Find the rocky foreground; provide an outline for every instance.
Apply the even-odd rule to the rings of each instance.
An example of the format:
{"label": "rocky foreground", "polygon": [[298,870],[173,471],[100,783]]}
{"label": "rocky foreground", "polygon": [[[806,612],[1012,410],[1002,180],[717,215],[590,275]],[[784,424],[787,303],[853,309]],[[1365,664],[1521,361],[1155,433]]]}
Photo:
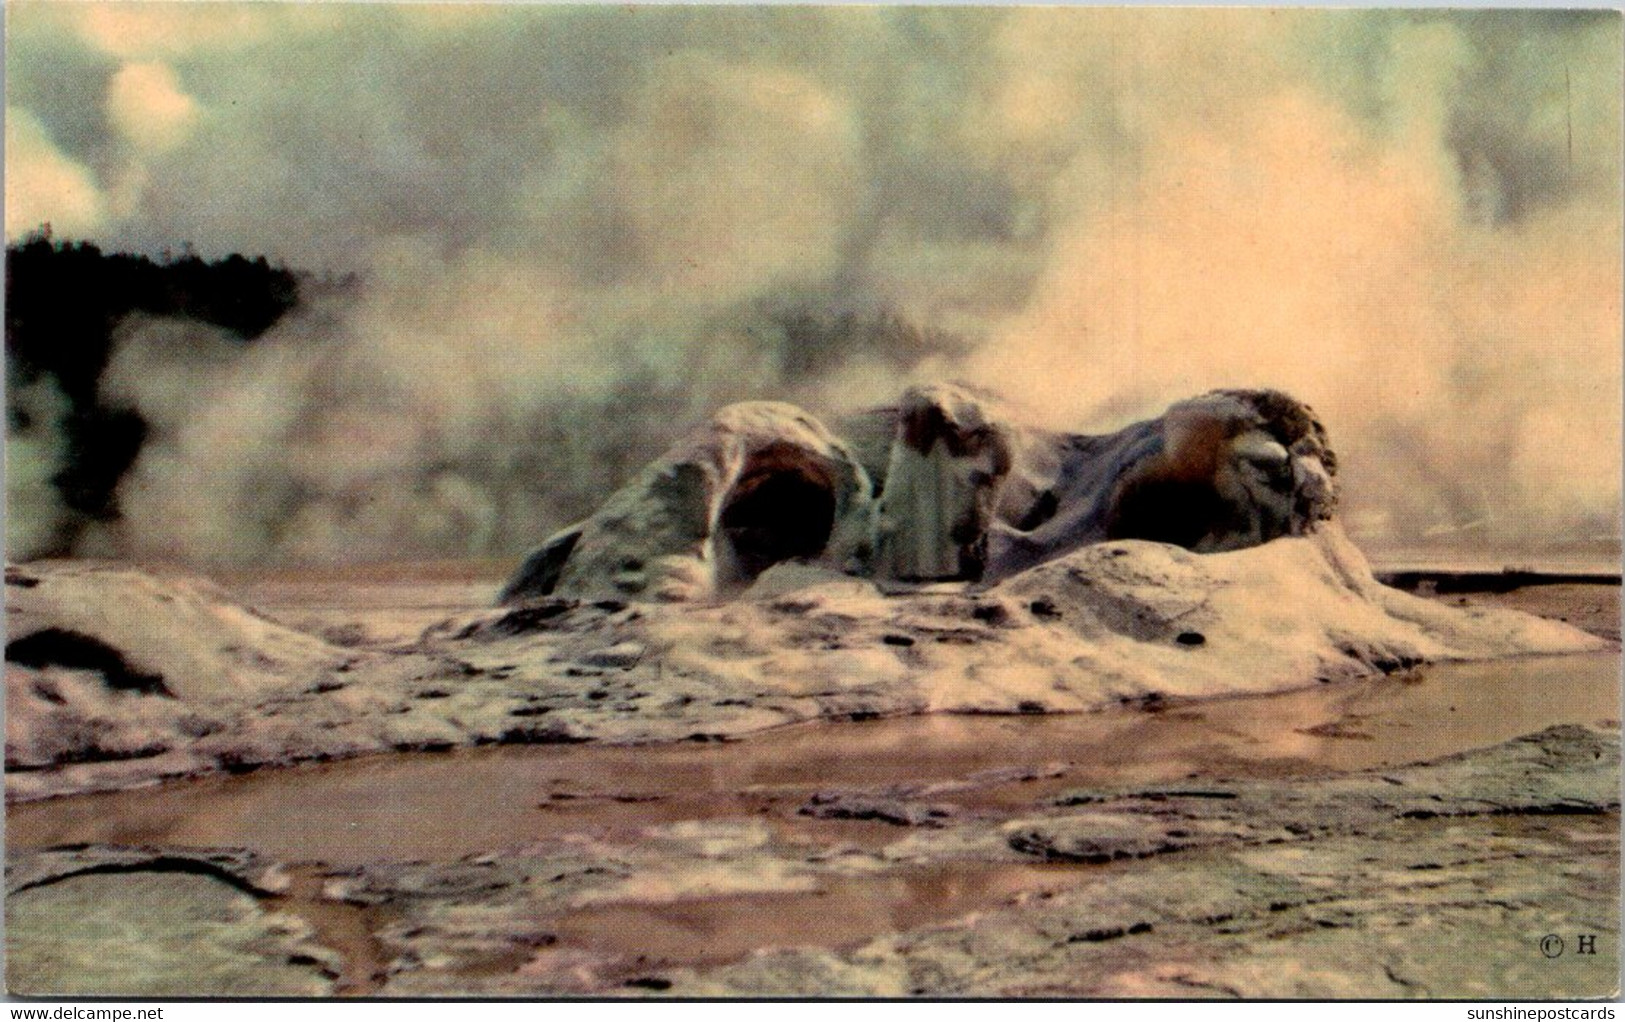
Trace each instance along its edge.
{"label": "rocky foreground", "polygon": [[[1613,994],[1618,977],[1618,723],[1593,715],[1468,752],[1351,770],[1203,761],[1120,774],[1067,748],[1025,750],[997,769],[926,771],[923,743],[889,758],[922,763],[868,778],[810,758],[804,776],[765,784],[747,770],[700,812],[677,791],[534,781],[532,802],[564,822],[527,841],[494,838],[443,851],[403,834],[344,856],[261,838],[230,799],[276,778],[298,802],[302,773],[269,768],[326,760],[337,773],[369,764],[450,761],[476,745],[499,746],[545,774],[568,746],[586,755],[617,742],[705,750],[741,736],[771,752],[776,726],[820,721],[838,750],[841,728],[927,711],[1008,715],[1012,734],[1059,711],[1098,711],[1166,722],[1217,696],[1354,689],[1429,661],[1618,650],[1616,644],[1560,623],[1483,605],[1456,607],[1378,586],[1359,555],[1334,529],[1210,556],[1134,540],[1097,544],[989,587],[925,586],[885,594],[868,582],[784,564],[732,603],[683,606],[555,599],[452,616],[412,637],[270,619],[206,582],[114,566],[28,565],[7,570],[8,985],[13,993],[153,995],[684,995],[1212,997],[1575,997]],[[214,785],[205,847],[159,819],[165,798],[193,799],[199,783]],[[1289,735],[1358,746],[1372,738],[1347,714],[1316,727],[1282,723]],[[59,840],[77,815],[97,822],[92,843]],[[68,823],[54,831],[30,822],[46,809]],[[1563,955],[1542,953],[1547,934],[1566,941]]]}
{"label": "rocky foreground", "polygon": [[[291,868],[249,853],[97,846],[12,853],[8,868],[8,981],[14,993],[448,996],[629,995],[1525,998],[1611,996],[1618,972],[1618,737],[1571,725],[1426,765],[1309,780],[1209,782],[1065,791],[1010,816],[958,809],[940,793],[841,790],[810,801],[804,812],[872,819],[894,833],[882,843],[794,841],[754,818],[687,822],[647,828],[632,843],[582,836],[446,861]],[[1545,934],[1560,934],[1570,953],[1551,958],[1540,949]],[[1586,935],[1595,937],[1596,956],[1575,954]]]}

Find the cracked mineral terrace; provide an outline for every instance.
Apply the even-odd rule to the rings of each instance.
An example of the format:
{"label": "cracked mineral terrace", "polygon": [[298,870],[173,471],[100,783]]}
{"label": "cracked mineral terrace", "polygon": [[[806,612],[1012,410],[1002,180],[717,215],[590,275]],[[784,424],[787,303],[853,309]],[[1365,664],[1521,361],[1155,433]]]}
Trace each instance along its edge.
{"label": "cracked mineral terrace", "polygon": [[[232,754],[211,760],[178,740],[156,757],[36,765],[8,776],[8,981],[13,992],[279,995],[741,995],[1301,997],[1605,996],[1617,976],[1618,653],[1605,641],[1600,652],[1359,670],[1288,691],[1217,699],[1135,691],[1097,701],[1089,713],[1025,713],[1015,692],[1002,714],[871,715],[851,700],[830,702],[824,719],[718,742],[511,744],[362,756],[233,774],[255,764],[230,701],[191,701],[192,731]],[[562,658],[551,667],[577,687],[578,721],[619,717],[641,687],[593,700],[645,666],[604,623],[635,608],[568,607],[541,631],[483,640],[505,612],[479,612],[495,583],[448,568],[435,586],[418,587],[410,570],[335,583],[240,581],[235,590],[260,610],[240,617],[228,592],[173,578],[140,583],[239,631],[299,625],[271,648],[314,674],[274,689],[268,710],[351,695],[328,732],[400,718],[399,706],[457,706],[461,686],[530,676],[514,647],[582,622],[600,664]],[[984,607],[1005,607],[1019,629],[1056,623],[995,593],[912,597],[963,602],[960,615],[820,622],[849,642],[871,633],[877,650],[972,650],[1001,636]],[[83,670],[12,663],[7,674],[59,692],[55,711],[127,703],[179,711],[189,700],[128,691],[86,694]],[[1558,617],[1618,619],[1617,588],[1582,586],[1479,596]],[[1599,956],[1550,965],[1536,944],[1552,928],[1598,933]],[[41,595],[94,569],[29,566],[22,596]],[[728,719],[759,699],[751,688],[676,709]],[[526,723],[570,710],[521,696],[500,716]],[[747,637],[726,632],[712,640],[736,663]],[[1050,609],[1064,621],[1086,613],[1058,592]],[[303,758],[274,743],[260,748],[268,765]],[[19,794],[127,789],[19,802]],[[802,626],[827,610],[774,610]],[[151,787],[162,757],[177,777]],[[427,618],[457,622],[420,639]],[[767,599],[818,603],[792,590]],[[337,632],[348,645],[301,640]]]}

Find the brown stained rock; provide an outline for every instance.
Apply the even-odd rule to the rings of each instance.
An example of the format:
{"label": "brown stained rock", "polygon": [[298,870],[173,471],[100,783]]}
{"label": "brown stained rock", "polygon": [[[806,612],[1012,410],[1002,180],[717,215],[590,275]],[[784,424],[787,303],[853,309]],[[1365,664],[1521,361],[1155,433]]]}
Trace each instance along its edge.
{"label": "brown stained rock", "polygon": [[[1314,411],[1283,393],[1267,390],[1219,390],[1174,404],[1162,415],[1101,437],[1032,429],[1000,398],[962,385],[937,383],[909,387],[896,406],[847,420],[855,438],[850,445],[808,413],[785,403],[751,402],[728,406],[607,499],[597,514],[550,537],[528,557],[502,592],[502,603],[520,603],[557,594],[659,602],[729,598],[778,563],[805,561],[890,582],[919,583],[1005,578],[1085,546],[1113,539],[1153,540],[1205,552],[1240,549],[1311,532],[1331,517],[1336,504],[1336,459]],[[875,438],[891,433],[884,457]]]}

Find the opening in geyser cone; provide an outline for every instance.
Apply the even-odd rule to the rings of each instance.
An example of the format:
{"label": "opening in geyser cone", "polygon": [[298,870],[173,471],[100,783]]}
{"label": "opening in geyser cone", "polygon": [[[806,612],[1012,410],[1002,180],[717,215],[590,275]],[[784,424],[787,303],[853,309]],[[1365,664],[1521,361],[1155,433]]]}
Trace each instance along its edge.
{"label": "opening in geyser cone", "polygon": [[[910,387],[896,407],[859,423],[856,448],[794,405],[749,401],[724,408],[631,483],[609,496],[599,513],[551,538],[528,559],[501,596],[504,603],[557,592],[577,599],[598,594],[668,601],[736,594],[777,563],[815,560],[825,569],[900,583],[997,582],[1081,547],[1111,539],[1146,539],[1205,553],[1239,549],[1310,532],[1334,514],[1336,460],[1313,410],[1286,395],[1266,390],[1216,391],[1172,404],[1164,414],[1104,435],[1057,433],[1027,426],[1000,400],[950,383]],[[891,434],[883,453],[874,433]]]}
{"label": "opening in geyser cone", "polygon": [[717,575],[719,583],[748,583],[774,564],[797,558],[816,558],[826,549],[834,526],[837,502],[830,473],[799,450],[777,444],[758,453],[729,494],[719,516],[716,543]]}

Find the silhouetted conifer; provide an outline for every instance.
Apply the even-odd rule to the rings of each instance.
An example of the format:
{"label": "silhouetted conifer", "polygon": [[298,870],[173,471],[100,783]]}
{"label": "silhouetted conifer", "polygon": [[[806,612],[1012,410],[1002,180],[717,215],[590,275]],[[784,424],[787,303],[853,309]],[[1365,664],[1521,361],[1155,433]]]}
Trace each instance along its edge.
{"label": "silhouetted conifer", "polygon": [[[109,361],[116,327],[130,313],[186,317],[213,324],[248,342],[262,335],[299,301],[298,277],[286,268],[236,254],[215,262],[204,261],[186,245],[178,258],[168,253],[159,262],[142,255],[103,252],[95,243],[58,240],[47,226],[8,246],[5,273],[5,337],[8,381],[11,387],[51,375],[71,404],[66,418],[67,464],[54,480],[68,508],[94,519],[107,520],[118,516],[114,492],[120,476],[135,462],[148,426],[134,410],[103,407],[98,400],[98,382]],[[15,425],[17,412],[8,408],[10,419]]]}

